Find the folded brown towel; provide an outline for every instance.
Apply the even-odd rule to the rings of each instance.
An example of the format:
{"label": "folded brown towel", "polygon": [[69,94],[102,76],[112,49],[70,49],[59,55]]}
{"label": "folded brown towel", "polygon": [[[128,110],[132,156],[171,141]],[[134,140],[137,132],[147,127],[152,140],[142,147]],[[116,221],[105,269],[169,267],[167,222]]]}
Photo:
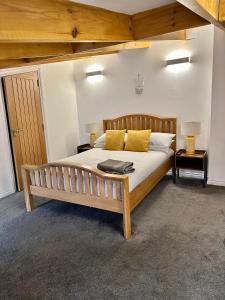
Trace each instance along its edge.
{"label": "folded brown towel", "polygon": [[126,162],[117,160],[109,159],[107,160],[102,162],[97,165],[97,168],[105,172],[113,174],[127,174],[135,171],[135,169],[133,167],[133,163],[131,162]]}

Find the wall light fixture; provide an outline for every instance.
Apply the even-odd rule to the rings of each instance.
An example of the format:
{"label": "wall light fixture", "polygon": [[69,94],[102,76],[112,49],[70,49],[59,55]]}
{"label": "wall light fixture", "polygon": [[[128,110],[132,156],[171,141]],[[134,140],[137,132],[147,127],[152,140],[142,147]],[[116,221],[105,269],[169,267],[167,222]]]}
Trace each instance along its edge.
{"label": "wall light fixture", "polygon": [[183,58],[179,58],[171,59],[166,61],[167,66],[172,65],[187,63],[190,63],[191,62],[191,58],[189,57],[181,57]]}
{"label": "wall light fixture", "polygon": [[178,73],[183,72],[189,69],[191,64],[192,60],[190,53],[186,50],[176,50],[178,51],[174,51],[169,54],[166,59],[166,66],[169,71],[173,73]]}
{"label": "wall light fixture", "polygon": [[94,76],[103,75],[103,71],[101,70],[97,70],[99,71],[92,71],[86,72],[86,76],[89,77],[90,76]]}
{"label": "wall light fixture", "polygon": [[88,67],[86,71],[86,75],[88,82],[93,83],[94,83],[101,81],[104,77],[103,76],[104,74],[103,67],[99,65],[92,65]]}

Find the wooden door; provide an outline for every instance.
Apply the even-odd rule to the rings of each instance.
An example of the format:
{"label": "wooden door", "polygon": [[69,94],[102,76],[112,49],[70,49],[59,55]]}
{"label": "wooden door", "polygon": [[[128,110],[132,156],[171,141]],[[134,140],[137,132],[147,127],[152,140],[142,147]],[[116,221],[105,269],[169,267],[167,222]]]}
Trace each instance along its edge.
{"label": "wooden door", "polygon": [[10,131],[11,137],[17,183],[18,189],[22,190],[23,188],[21,172],[21,165],[26,164],[39,165],[47,162],[43,122],[38,80],[38,72],[31,72],[4,77],[4,86]]}

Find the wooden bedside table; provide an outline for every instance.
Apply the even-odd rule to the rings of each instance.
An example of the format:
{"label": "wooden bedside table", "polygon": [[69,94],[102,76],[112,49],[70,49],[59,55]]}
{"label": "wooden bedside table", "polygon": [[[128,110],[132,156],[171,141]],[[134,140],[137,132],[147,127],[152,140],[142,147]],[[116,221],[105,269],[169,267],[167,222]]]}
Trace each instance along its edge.
{"label": "wooden bedside table", "polygon": [[84,145],[79,145],[77,148],[77,153],[81,153],[92,149],[93,147],[92,148],[90,144],[82,144]]}
{"label": "wooden bedside table", "polygon": [[196,150],[194,155],[187,155],[185,149],[181,149],[176,152],[175,157],[175,183],[178,176],[179,178],[179,169],[187,169],[203,171],[204,173],[204,178],[202,181],[203,186],[205,187],[207,183],[207,173],[208,157],[207,152],[203,150]]}

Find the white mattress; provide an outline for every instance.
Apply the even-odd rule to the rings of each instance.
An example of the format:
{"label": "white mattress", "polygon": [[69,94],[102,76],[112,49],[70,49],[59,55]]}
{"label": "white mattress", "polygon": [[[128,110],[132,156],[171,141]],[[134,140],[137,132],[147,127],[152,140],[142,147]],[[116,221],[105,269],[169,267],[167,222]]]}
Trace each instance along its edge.
{"label": "white mattress", "polygon": [[100,148],[95,148],[88,151],[60,160],[60,162],[75,163],[82,164],[91,166],[96,167],[98,163],[108,159],[112,159],[124,161],[130,161],[134,163],[134,167],[135,169],[134,173],[129,174],[129,191],[131,191],[140,183],[152,173],[164,162],[174,153],[171,148],[168,154],[158,151],[139,152],[125,151],[116,151],[104,150]]}

